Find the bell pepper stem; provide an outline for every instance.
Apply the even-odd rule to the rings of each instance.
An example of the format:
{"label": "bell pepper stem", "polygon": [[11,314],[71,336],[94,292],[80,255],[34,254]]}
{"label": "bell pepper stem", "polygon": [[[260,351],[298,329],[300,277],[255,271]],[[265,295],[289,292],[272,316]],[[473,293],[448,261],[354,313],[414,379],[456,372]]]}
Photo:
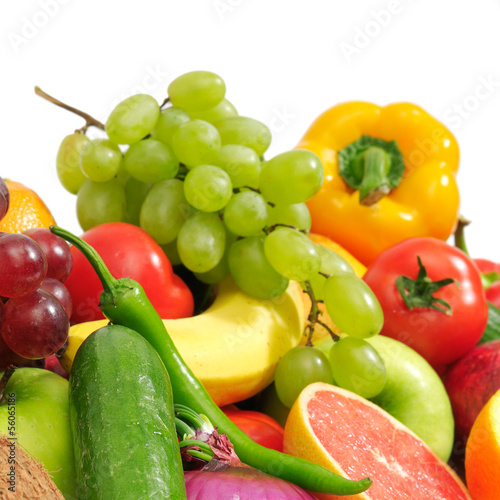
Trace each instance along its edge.
{"label": "bell pepper stem", "polygon": [[338,154],[339,173],[349,187],[355,190],[359,190],[359,204],[366,206],[371,206],[379,201],[397,187],[401,181],[405,169],[404,160],[396,141],[387,141],[366,135],[364,135],[357,140],[341,149]]}
{"label": "bell pepper stem", "polygon": [[361,204],[367,206],[373,205],[385,196],[390,192],[389,182],[387,178],[387,174],[391,164],[390,159],[387,153],[379,147],[374,146],[369,148],[361,154],[363,165],[363,178],[359,192],[360,200]]}

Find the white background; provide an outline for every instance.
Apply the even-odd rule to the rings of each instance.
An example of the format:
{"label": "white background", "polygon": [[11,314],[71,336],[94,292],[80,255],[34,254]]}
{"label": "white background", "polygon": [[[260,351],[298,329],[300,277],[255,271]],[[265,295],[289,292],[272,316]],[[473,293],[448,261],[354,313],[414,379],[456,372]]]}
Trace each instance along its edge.
{"label": "white background", "polygon": [[75,198],[59,185],[55,171],[55,156],[62,137],[83,125],[82,120],[34,96],[34,85],[104,121],[116,102],[136,92],[148,92],[162,102],[169,82],[183,72],[202,68],[219,73],[226,80],[228,97],[242,114],[264,121],[273,131],[273,142],[268,157],[294,147],[315,117],[332,105],[347,100],[366,100],[382,105],[397,101],[413,101],[441,120],[456,134],[462,152],[458,180],[461,193],[461,212],[473,222],[467,233],[471,254],[500,260],[500,239],[498,235],[500,164],[500,4],[499,0],[304,0],[136,0],[3,0],[0,9],[0,134],[1,140],[0,175],[17,180],[35,189],[45,200],[60,225],[80,233],[75,213]]}

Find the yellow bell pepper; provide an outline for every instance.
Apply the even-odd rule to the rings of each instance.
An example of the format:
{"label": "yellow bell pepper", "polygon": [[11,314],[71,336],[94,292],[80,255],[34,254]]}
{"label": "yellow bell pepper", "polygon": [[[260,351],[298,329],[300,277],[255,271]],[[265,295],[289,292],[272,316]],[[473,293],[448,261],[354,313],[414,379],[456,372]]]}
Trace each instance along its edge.
{"label": "yellow bell pepper", "polygon": [[332,238],[363,263],[368,266],[380,252],[398,242],[410,237],[428,236],[446,240],[452,232],[458,218],[459,192],[455,178],[459,162],[459,149],[456,139],[446,127],[419,107],[409,103],[397,103],[382,107],[367,102],[347,102],[331,108],[317,118],[296,147],[311,150],[319,156],[324,168],[325,180],[321,189],[308,203],[312,218],[312,231]]}

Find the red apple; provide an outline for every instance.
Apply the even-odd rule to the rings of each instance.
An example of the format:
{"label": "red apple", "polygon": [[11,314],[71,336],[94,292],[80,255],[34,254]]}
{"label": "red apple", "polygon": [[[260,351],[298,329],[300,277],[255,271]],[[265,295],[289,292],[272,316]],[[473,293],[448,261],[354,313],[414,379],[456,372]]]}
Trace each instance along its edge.
{"label": "red apple", "polygon": [[67,371],[62,367],[56,355],[57,354],[52,354],[52,355],[46,358],[45,359],[45,369],[46,369],[55,373],[59,375],[64,378],[69,379],[69,375]]}
{"label": "red apple", "polygon": [[494,393],[500,389],[500,339],[478,345],[468,353],[448,368],[443,376],[443,380],[451,402],[455,421],[455,443],[454,456],[460,463],[463,459],[466,442],[473,424],[480,411]]}

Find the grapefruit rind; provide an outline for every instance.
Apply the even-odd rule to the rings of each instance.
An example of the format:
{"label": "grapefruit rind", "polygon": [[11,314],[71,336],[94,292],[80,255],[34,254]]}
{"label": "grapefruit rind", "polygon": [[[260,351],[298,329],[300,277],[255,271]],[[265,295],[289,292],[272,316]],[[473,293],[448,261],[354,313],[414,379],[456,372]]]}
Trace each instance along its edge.
{"label": "grapefruit rind", "polygon": [[[336,473],[354,480],[370,476],[374,483],[366,492],[348,497],[357,500],[401,499],[466,500],[471,498],[462,482],[446,463],[441,460],[417,435],[381,408],[349,391],[324,383],[314,383],[304,389],[292,408],[285,425],[284,451],[319,464]],[[310,403],[322,399],[326,393],[326,400],[331,406],[316,411]],[[334,442],[317,435],[321,426],[338,439]],[[314,493],[320,499],[336,499],[341,497]],[[351,418],[342,420],[346,415]]]}

